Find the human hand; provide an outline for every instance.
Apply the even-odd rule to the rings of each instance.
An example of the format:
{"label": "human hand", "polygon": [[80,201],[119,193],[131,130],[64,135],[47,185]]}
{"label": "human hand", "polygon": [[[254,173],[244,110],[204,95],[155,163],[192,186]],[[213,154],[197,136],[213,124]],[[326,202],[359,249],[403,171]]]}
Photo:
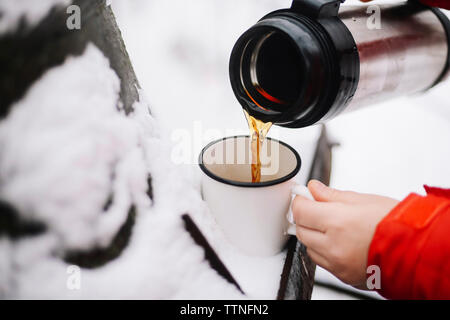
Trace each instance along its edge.
{"label": "human hand", "polygon": [[297,228],[297,237],[307,248],[307,252],[315,263],[332,273],[342,281],[358,288],[366,288],[366,275],[368,252],[377,224],[398,204],[397,200],[381,196],[336,190],[328,187],[318,181],[309,181],[308,187],[316,202],[297,195],[292,204],[292,209]]}

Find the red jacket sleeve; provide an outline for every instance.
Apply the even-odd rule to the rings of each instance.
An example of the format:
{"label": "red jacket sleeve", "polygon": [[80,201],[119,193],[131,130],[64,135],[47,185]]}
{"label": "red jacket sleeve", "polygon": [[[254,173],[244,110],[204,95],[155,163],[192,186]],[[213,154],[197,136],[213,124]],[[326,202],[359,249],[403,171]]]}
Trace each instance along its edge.
{"label": "red jacket sleeve", "polygon": [[422,3],[429,6],[433,7],[437,7],[445,9],[450,9],[450,0],[421,0]]}
{"label": "red jacket sleeve", "polygon": [[368,266],[375,265],[379,267],[381,272],[381,288],[378,293],[389,299],[450,299],[450,190],[426,187],[427,196],[412,194],[396,206],[378,225],[369,249]]}

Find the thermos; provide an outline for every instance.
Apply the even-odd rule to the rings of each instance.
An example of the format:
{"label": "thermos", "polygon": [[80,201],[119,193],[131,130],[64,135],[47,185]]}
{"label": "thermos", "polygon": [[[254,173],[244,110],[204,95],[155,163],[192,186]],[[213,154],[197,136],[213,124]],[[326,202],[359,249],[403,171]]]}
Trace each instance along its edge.
{"label": "thermos", "polygon": [[280,126],[299,128],[326,121],[341,113],[394,97],[425,91],[444,80],[449,70],[450,21],[440,10],[425,6],[415,1],[372,7],[365,5],[340,7],[341,0],[294,0],[291,8],[272,12],[264,17],[240,37],[233,48],[230,60],[230,77],[233,90],[241,106],[252,116],[264,122],[271,122]]}

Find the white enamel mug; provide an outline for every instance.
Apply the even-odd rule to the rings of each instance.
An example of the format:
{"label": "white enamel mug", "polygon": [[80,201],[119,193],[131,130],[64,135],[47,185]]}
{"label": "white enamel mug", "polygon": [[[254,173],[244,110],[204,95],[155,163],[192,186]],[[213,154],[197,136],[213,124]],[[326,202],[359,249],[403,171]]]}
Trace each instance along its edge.
{"label": "white enamel mug", "polygon": [[313,199],[306,186],[296,185],[294,178],[301,168],[301,159],[297,152],[290,146],[280,141],[269,138],[265,139],[261,149],[261,183],[251,183],[251,153],[250,145],[251,141],[249,136],[234,136],[211,142],[201,152],[199,158],[199,165],[202,171],[202,194],[217,222],[230,242],[246,254],[257,256],[265,256],[274,255],[282,251],[288,239],[289,234],[296,235],[296,230],[290,209],[293,195],[298,194]]}

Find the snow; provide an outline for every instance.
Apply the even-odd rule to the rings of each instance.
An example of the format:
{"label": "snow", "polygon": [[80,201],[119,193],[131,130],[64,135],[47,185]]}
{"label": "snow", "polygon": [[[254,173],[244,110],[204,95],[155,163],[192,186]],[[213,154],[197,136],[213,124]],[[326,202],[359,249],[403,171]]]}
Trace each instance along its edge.
{"label": "snow", "polygon": [[312,295],[311,300],[357,300],[357,299],[345,293],[343,293],[316,285],[314,288]]}
{"label": "snow", "polygon": [[[13,202],[18,204],[19,208],[28,218],[46,222],[52,228],[62,231],[58,236],[66,248],[83,249],[98,243],[102,245],[109,242],[127,217],[123,214],[131,201],[124,191],[114,190],[117,195],[112,209],[100,221],[97,215],[106,201],[108,195],[103,192],[109,188],[111,174],[116,171],[117,185],[125,183],[129,174],[122,163],[135,160],[136,133],[128,128],[133,125],[115,110],[120,84],[116,75],[109,67],[108,61],[96,50],[91,47],[87,50],[85,59],[69,58],[65,66],[51,70],[31,88],[24,99],[14,106],[8,118],[0,124],[0,145],[2,156],[0,160],[0,180],[9,182],[0,188],[3,196]],[[121,154],[130,154],[130,158],[118,163]],[[135,175],[145,174],[141,164],[134,170],[142,170]],[[72,226],[67,231],[63,228],[68,225]],[[79,70],[91,70],[89,74]],[[140,188],[143,183],[135,183]],[[118,162],[117,169],[113,166]]]}
{"label": "snow", "polygon": [[12,31],[19,26],[21,19],[25,19],[26,23],[30,27],[38,23],[48,14],[49,10],[55,6],[68,6],[73,0],[41,0],[37,1],[23,0],[2,0],[0,3],[0,11],[1,15],[0,22],[0,34]]}
{"label": "snow", "polygon": [[[364,290],[360,290],[353,287],[349,285],[345,284],[328,271],[324,269],[317,265],[315,277],[315,280],[323,284],[328,285],[342,289],[349,293],[337,293],[333,291],[329,290],[328,291],[324,288],[320,286],[315,285],[313,292],[312,299],[319,300],[350,299],[357,299],[350,294],[356,293],[362,296],[373,299],[383,299],[383,297],[374,291]],[[318,292],[315,290],[318,289]]]}
{"label": "snow", "polygon": [[[32,87],[23,99],[15,104],[7,118],[0,122],[0,181],[8,181],[0,186],[0,198],[14,205],[20,212],[22,218],[36,220],[48,226],[44,235],[13,241],[4,237],[0,238],[0,296],[10,298],[133,298],[141,299],[176,298],[242,298],[241,294],[214,271],[204,259],[204,251],[195,244],[184,228],[180,215],[188,212],[195,218],[205,214],[206,209],[197,190],[183,178],[183,172],[170,162],[170,145],[160,135],[160,128],[151,116],[144,97],[134,105],[135,111],[128,117],[119,109],[119,79],[109,66],[109,62],[95,46],[90,45],[82,56],[69,58],[62,66],[49,70]],[[68,265],[62,261],[61,254],[69,249],[86,249],[108,245],[124,221],[131,205],[135,205],[137,212],[136,222],[129,244],[120,257],[100,268],[81,271],[81,290],[68,290]],[[146,180],[150,171],[153,179],[154,203],[146,196],[147,188]],[[114,195],[114,202],[106,213],[102,208],[111,191]],[[111,176],[115,181],[111,189]]]}
{"label": "snow", "polygon": [[335,149],[334,158],[334,173],[332,179],[333,186],[342,189],[357,190],[361,192],[374,193],[392,197],[400,200],[404,198],[411,192],[424,193],[423,184],[428,184],[440,187],[450,187],[450,168],[447,164],[450,157],[450,144],[448,140],[450,136],[450,115],[444,93],[450,87],[447,83],[440,87],[435,89],[427,95],[414,99],[408,98],[402,98],[359,112],[343,116],[330,123],[330,131],[338,141],[342,141],[341,146]]}

